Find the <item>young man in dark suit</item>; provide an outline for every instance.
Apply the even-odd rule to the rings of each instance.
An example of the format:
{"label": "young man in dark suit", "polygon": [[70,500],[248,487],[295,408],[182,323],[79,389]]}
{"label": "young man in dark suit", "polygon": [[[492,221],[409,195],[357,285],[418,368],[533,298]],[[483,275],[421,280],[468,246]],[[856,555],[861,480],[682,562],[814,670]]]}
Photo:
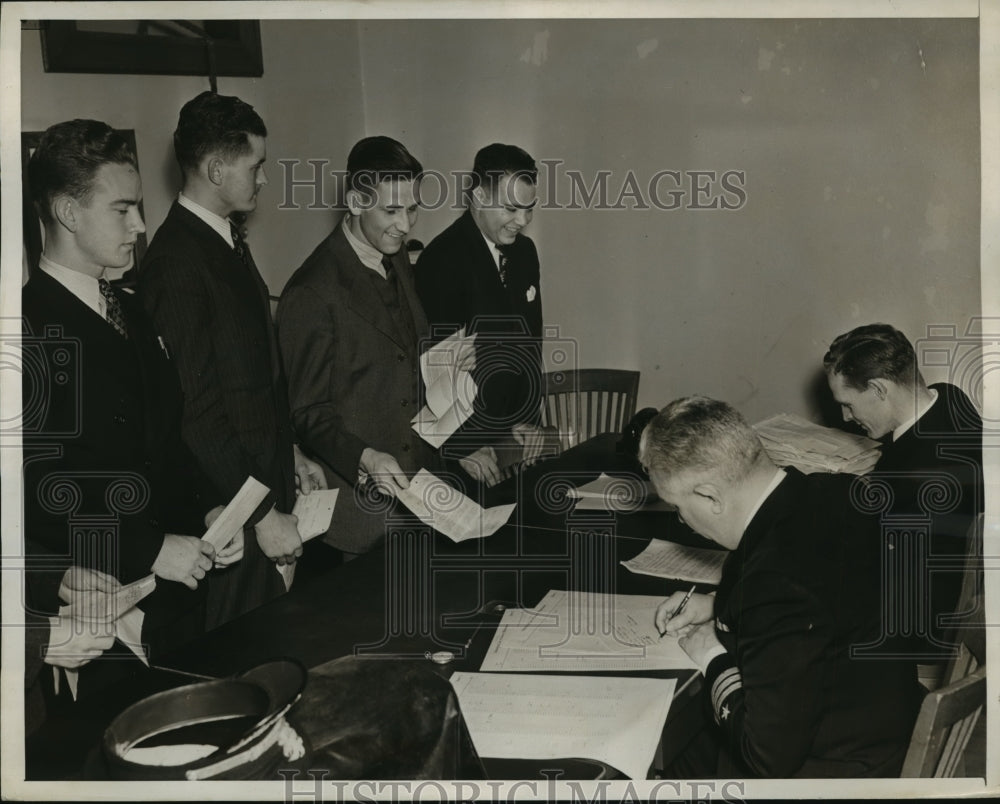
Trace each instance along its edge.
{"label": "young man in dark suit", "polygon": [[476,366],[473,375],[479,389],[472,415],[442,449],[449,457],[458,457],[460,466],[475,479],[492,485],[502,477],[496,448],[505,440],[524,445],[523,457],[530,462],[540,454],[545,440],[538,425],[542,378],[541,352],[542,318],[538,255],[532,240],[521,232],[531,221],[536,203],[537,166],[531,156],[518,146],[495,143],[480,149],[475,158],[467,212],[431,241],[421,255],[416,270],[417,288],[436,340],[444,337],[464,326],[467,334],[476,333]]}
{"label": "young man in dark suit", "polygon": [[[929,529],[929,543],[916,552],[921,556],[908,574],[904,588],[915,591],[907,601],[913,636],[900,643],[922,662],[947,657],[953,648],[948,639],[949,626],[940,617],[953,613],[959,596],[967,554],[982,554],[982,541],[969,543],[970,536],[981,541],[982,535],[971,527],[978,513],[984,511],[984,485],[982,463],[982,418],[965,392],[950,383],[927,384],[919,370],[914,348],[902,332],[887,324],[873,324],[857,328],[834,339],[823,361],[832,395],[842,409],[844,421],[855,421],[872,438],[883,440],[881,455],[870,477],[873,482],[884,482],[892,491],[892,501],[883,515],[912,519],[904,527],[913,532],[916,519],[925,521]],[[931,572],[931,563],[948,563]]]}
{"label": "young man in dark suit", "polygon": [[[46,234],[44,251],[22,293],[24,372],[23,378],[24,510],[26,552],[29,556],[28,601],[34,615],[53,616],[59,606],[55,594],[36,593],[40,589],[54,589],[73,565],[89,568],[125,584],[155,573],[158,588],[139,605],[145,612],[142,636],[154,655],[203,631],[203,596],[199,585],[216,560],[237,560],[243,545],[234,543],[216,556],[213,548],[195,535],[204,532],[206,512],[217,502],[179,441],[180,392],[174,370],[132,294],[115,289],[104,276],[106,270],[126,267],[132,259],[132,246],[144,226],[139,210],[141,184],[134,155],[123,138],[102,122],[76,119],[47,129],[29,163],[29,186]],[[95,662],[81,678],[80,689],[97,685],[107,662]]]}
{"label": "young man in dark suit", "polygon": [[889,657],[855,656],[855,649],[877,641],[882,632],[880,543],[877,518],[861,512],[852,497],[853,475],[803,474],[774,466],[754,432],[738,412],[726,403],[690,396],[670,403],[644,429],[638,454],[661,498],[677,507],[679,515],[692,529],[730,550],[716,595],[694,594],[680,612],[684,592],[671,596],[656,609],[655,622],[659,632],[681,636],[680,645],[702,670],[716,725],[717,762],[677,771],[736,777],[887,777],[899,774],[921,698],[914,664]]}
{"label": "young man in dark suit", "polygon": [[231,499],[250,475],[270,488],[269,495],[248,522],[244,560],[209,578],[207,627],[214,628],[284,592],[284,584],[273,564],[293,563],[303,551],[292,508],[296,483],[304,493],[327,486],[321,468],[303,455],[293,443],[284,379],[271,320],[268,292],[233,216],[251,212],[257,205],[257,194],[267,180],[264,172],[266,127],[252,107],[237,98],[204,92],[185,104],[180,113],[173,144],[185,179],[182,191],[149,246],[139,274],[139,296],[177,367],[184,393],[183,438],[202,469],[225,499]]}
{"label": "young man in dark suit", "polygon": [[423,468],[436,471],[436,453],[412,429],[411,420],[421,407],[423,394],[419,362],[421,342],[429,332],[403,242],[417,217],[417,184],[422,167],[402,144],[386,136],[364,138],[352,148],[347,165],[347,213],[329,236],[318,246],[287,283],[276,313],[279,339],[288,378],[295,432],[309,450],[332,469],[331,484],[341,489],[328,543],[348,554],[365,552],[382,542],[385,532],[385,505],[366,506],[366,495],[354,491],[360,483],[391,498],[410,484],[408,476]]}

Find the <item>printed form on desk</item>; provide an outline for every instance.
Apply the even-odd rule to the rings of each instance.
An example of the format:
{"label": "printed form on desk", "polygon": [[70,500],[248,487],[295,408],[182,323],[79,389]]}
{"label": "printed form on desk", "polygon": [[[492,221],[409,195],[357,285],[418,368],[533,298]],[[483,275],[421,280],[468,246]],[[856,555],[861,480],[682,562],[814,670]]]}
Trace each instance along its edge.
{"label": "printed form on desk", "polygon": [[640,554],[631,559],[619,562],[632,572],[652,576],[707,584],[718,585],[721,580],[722,568],[729,551],[723,550],[696,548],[654,538]]}
{"label": "printed form on desk", "polygon": [[675,510],[674,506],[664,502],[657,496],[653,484],[636,476],[626,477],[613,477],[601,472],[598,478],[581,486],[567,490],[568,497],[577,499],[576,510],[601,510],[623,512],[630,512],[642,510]]}
{"label": "printed form on desk", "polygon": [[675,687],[675,679],[566,676],[515,675],[460,672],[453,673],[451,681],[477,752],[484,757],[546,759],[573,757],[591,758],[607,763],[632,779],[645,779],[653,759],[669,710]]}
{"label": "printed form on desk", "polygon": [[631,672],[661,670],[699,669],[679,645],[677,637],[658,635],[654,621],[655,609],[665,599],[661,596],[604,594],[551,590],[535,609],[506,609],[481,667],[481,671],[526,672],[550,671],[555,672]]}
{"label": "printed form on desk", "polygon": [[425,469],[421,470],[412,477],[408,489],[397,491],[397,498],[423,522],[456,542],[489,536],[506,523],[517,503],[496,506],[484,509],[474,501]]}

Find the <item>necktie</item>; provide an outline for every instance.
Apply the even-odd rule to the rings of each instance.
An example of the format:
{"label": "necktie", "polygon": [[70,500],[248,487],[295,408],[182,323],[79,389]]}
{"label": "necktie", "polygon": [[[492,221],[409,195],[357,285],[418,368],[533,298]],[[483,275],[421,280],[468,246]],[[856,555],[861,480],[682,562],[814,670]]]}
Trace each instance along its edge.
{"label": "necktie", "polygon": [[506,289],[508,282],[508,272],[507,274],[508,259],[502,248],[498,244],[497,248],[499,255],[499,267],[498,265],[499,275],[502,284]]}
{"label": "necktie", "polygon": [[123,313],[117,296],[113,293],[110,283],[102,277],[99,281],[99,290],[105,302],[105,314],[107,320],[122,337],[128,338],[127,329]]}
{"label": "necktie", "polygon": [[384,255],[381,261],[384,270],[385,271],[387,279],[393,271],[393,267],[391,259],[388,255]]}
{"label": "necktie", "polygon": [[241,231],[235,223],[230,222],[231,230],[234,246],[234,252],[244,265],[250,268],[256,269]]}

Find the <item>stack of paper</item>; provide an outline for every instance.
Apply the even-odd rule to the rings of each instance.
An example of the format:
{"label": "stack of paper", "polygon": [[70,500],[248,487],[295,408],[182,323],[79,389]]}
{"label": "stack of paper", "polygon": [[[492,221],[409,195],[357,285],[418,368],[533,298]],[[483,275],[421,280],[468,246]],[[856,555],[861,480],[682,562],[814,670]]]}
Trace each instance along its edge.
{"label": "stack of paper", "polygon": [[705,549],[686,546],[654,538],[643,552],[631,559],[619,562],[626,568],[635,573],[699,583],[718,585],[721,579],[722,566],[729,553],[724,550]]}
{"label": "stack of paper", "polygon": [[423,522],[456,542],[489,536],[506,523],[517,503],[496,506],[484,509],[474,501],[425,469],[421,469],[410,481],[408,488],[397,493],[397,498]]}
{"label": "stack of paper", "polygon": [[576,510],[601,510],[619,512],[629,512],[654,509],[673,510],[673,506],[668,505],[658,498],[652,483],[637,477],[611,477],[603,472],[598,478],[584,485],[567,491],[567,496],[580,500],[576,505]]}
{"label": "stack of paper", "polygon": [[426,392],[426,404],[411,421],[414,430],[433,447],[438,448],[471,416],[478,389],[470,373],[475,361],[474,335],[466,336],[464,327],[420,355],[420,366]]}
{"label": "stack of paper", "polygon": [[873,468],[880,455],[878,442],[865,437],[814,424],[803,418],[789,414],[779,414],[754,426],[766,451],[773,461],[780,466],[792,466],[807,474],[815,472],[836,472],[858,474],[865,474]]}
{"label": "stack of paper", "polygon": [[623,671],[627,672],[698,668],[679,645],[677,637],[659,636],[654,623],[655,609],[664,600],[663,596],[619,595],[551,590],[535,609],[507,609],[481,667],[483,671],[529,672],[534,671],[575,672]]}
{"label": "stack of paper", "polygon": [[675,687],[675,679],[595,677],[583,676],[565,677],[456,672],[450,679],[477,752],[484,757],[553,759],[567,757],[585,757],[605,762],[632,779],[645,779],[668,714]]}

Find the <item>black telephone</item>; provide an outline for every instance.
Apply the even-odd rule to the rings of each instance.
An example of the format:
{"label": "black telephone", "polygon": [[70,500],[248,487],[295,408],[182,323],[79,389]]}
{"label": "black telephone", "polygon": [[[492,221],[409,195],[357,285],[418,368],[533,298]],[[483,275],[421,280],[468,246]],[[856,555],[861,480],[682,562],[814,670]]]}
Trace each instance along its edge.
{"label": "black telephone", "polygon": [[616,446],[616,451],[637,459],[640,438],[644,427],[659,413],[656,408],[648,407],[640,410],[636,413],[624,428],[621,439]]}

